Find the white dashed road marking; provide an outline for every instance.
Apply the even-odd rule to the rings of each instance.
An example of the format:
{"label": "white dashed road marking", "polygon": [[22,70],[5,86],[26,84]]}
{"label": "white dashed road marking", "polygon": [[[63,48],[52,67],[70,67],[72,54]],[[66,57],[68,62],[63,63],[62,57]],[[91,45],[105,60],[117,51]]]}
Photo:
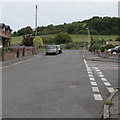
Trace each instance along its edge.
{"label": "white dashed road marking", "polygon": [[100,72],[99,68],[98,70],[95,71]]}
{"label": "white dashed road marking", "polygon": [[106,86],[110,86],[112,85],[108,82],[104,82],[104,83]]}
{"label": "white dashed road marking", "polygon": [[93,75],[91,74],[87,75],[90,77],[93,77]]}
{"label": "white dashed road marking", "polygon": [[94,94],[95,101],[96,100],[103,100],[101,95],[99,94]]}
{"label": "white dashed road marking", "polygon": [[97,86],[97,83],[95,82],[91,82],[91,85]]}
{"label": "white dashed road marking", "polygon": [[99,92],[99,88],[97,87],[92,87],[93,92]]}
{"label": "white dashed road marking", "polygon": [[105,78],[101,78],[102,81],[107,81],[107,79]]}
{"label": "white dashed road marking", "polygon": [[98,72],[98,74],[102,75],[103,73],[102,72]]}
{"label": "white dashed road marking", "polygon": [[95,81],[95,79],[91,77],[88,79]]}
{"label": "white dashed road marking", "polygon": [[107,87],[108,91],[111,93],[115,91],[114,88],[110,87]]}
{"label": "white dashed road marking", "polygon": [[92,74],[92,72],[88,72],[88,74]]}
{"label": "white dashed road marking", "polygon": [[99,75],[99,77],[104,77],[104,75]]}

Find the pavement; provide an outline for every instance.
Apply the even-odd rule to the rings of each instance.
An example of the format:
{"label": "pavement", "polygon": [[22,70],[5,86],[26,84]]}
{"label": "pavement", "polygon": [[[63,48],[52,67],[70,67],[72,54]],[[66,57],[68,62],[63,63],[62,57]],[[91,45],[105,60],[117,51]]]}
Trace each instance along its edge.
{"label": "pavement", "polygon": [[[118,101],[119,101],[120,91],[119,89],[115,89],[115,91],[114,91],[111,93],[110,93],[108,97],[104,103],[103,112],[103,118],[105,119],[109,119],[109,118],[117,120],[119,120],[120,116],[120,110],[119,112],[120,108],[120,105]],[[118,63],[119,62],[118,58],[115,57],[114,59],[113,57],[107,58],[103,56],[99,56],[95,54],[92,52],[85,50],[82,51],[83,54],[83,58],[87,60],[94,61],[110,62],[112,62]],[[120,88],[119,85],[118,87]]]}
{"label": "pavement", "polygon": [[93,61],[97,61],[108,62],[114,62],[119,63],[120,61],[118,57],[117,56],[113,56],[107,57],[103,54],[97,55],[99,54],[94,54],[94,52],[91,52],[87,50],[83,50],[84,56],[85,59]]}

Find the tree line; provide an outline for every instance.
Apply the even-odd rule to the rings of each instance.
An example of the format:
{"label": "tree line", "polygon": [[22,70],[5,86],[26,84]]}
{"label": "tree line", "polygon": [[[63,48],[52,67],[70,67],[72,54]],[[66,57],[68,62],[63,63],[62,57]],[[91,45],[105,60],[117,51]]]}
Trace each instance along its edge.
{"label": "tree line", "polygon": [[[66,23],[59,25],[53,25],[53,24],[46,26],[38,26],[37,29],[38,35],[55,34],[57,34],[61,32],[66,32],[70,34],[87,34],[87,29],[85,28],[89,28],[90,30],[91,35],[120,35],[120,18],[114,17],[100,17],[96,16],[87,20],[74,22],[72,23]],[[14,32],[13,35],[14,36],[19,36],[23,35],[30,34],[34,36],[35,34],[35,30],[34,30],[29,26],[26,27]]]}

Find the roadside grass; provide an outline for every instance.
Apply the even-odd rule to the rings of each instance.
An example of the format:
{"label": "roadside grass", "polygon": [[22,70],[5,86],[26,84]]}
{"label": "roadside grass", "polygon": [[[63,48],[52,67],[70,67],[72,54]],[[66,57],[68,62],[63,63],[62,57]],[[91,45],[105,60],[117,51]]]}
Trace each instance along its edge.
{"label": "roadside grass", "polygon": [[20,45],[22,41],[23,37],[21,36],[17,37],[13,37],[12,36],[11,45]]}
{"label": "roadside grass", "polygon": [[[115,35],[91,35],[92,38],[96,40],[99,39],[105,39],[103,40],[107,41],[111,39],[114,40],[119,36]],[[85,42],[83,41],[87,42],[88,40],[88,35],[70,35],[73,40],[73,42]],[[17,37],[12,37],[12,40],[11,44],[14,45],[20,45],[22,41],[23,37],[21,36]],[[46,35],[40,35],[40,37],[53,38],[57,35],[55,34],[50,34]]]}

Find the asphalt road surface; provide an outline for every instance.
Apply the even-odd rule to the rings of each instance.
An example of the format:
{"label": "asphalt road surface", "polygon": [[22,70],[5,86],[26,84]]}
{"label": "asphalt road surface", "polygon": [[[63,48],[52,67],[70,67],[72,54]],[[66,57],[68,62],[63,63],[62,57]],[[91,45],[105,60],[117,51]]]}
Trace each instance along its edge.
{"label": "asphalt road surface", "polygon": [[[117,85],[117,64],[113,63],[109,64],[113,67],[108,67],[109,63],[96,62],[84,61],[82,53],[80,50],[67,50],[57,56],[53,55],[48,56],[42,55],[37,55],[31,58],[20,61],[14,63],[10,62],[6,62],[6,64],[3,64],[2,74],[3,90],[2,116],[6,118],[99,118],[103,108],[103,104],[106,100],[107,96]],[[105,76],[99,76],[100,72],[104,75]],[[103,79],[100,78],[103,77]]]}

